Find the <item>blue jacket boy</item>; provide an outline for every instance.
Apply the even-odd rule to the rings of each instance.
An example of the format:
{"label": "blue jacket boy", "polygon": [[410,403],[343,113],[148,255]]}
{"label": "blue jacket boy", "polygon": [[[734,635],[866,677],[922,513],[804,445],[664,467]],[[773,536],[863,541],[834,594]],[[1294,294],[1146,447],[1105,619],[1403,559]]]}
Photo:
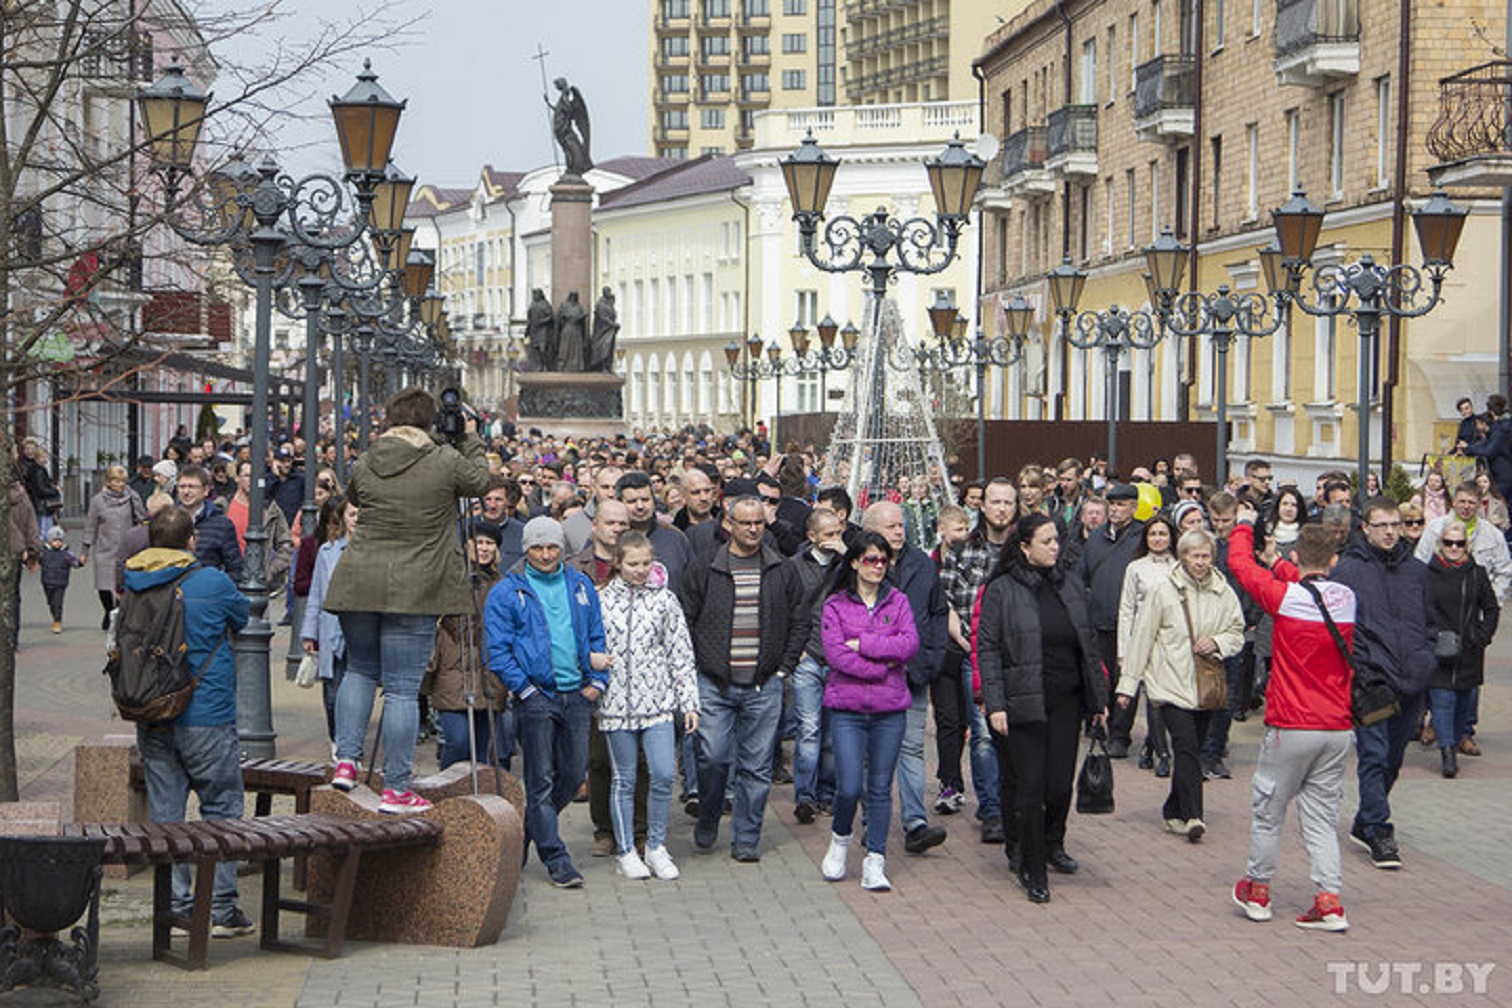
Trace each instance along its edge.
{"label": "blue jacket boy", "polygon": [[[554,574],[543,574],[522,561],[490,591],[484,616],[489,666],[509,691],[522,701],[538,690],[557,692],[594,686],[602,693],[608,686],[608,672],[593,670],[590,655],[607,651],[598,595],[589,577],[560,561]],[[553,667],[547,608],[540,594],[554,578],[563,578],[576,646],[578,681],[564,683]]]}

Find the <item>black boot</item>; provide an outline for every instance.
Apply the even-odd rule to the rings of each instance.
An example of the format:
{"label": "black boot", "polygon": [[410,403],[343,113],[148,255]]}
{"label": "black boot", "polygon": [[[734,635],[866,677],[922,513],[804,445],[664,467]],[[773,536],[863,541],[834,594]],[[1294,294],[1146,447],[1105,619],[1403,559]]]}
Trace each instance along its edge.
{"label": "black boot", "polygon": [[1152,769],[1154,765],[1153,748],[1147,739],[1136,764],[1138,769],[1147,770]]}
{"label": "black boot", "polygon": [[1441,756],[1441,773],[1444,778],[1449,779],[1456,777],[1458,768],[1456,751],[1451,745],[1440,748]]}

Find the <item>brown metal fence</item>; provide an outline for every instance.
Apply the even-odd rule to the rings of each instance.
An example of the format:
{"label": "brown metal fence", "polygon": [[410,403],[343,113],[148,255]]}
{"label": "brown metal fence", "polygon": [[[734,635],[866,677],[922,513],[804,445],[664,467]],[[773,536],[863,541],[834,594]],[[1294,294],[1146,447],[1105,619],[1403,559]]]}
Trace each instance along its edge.
{"label": "brown metal fence", "polygon": [[[987,476],[1015,475],[1025,463],[1054,464],[1070,456],[1086,461],[1093,453],[1105,454],[1107,446],[1107,423],[1101,420],[1071,421],[990,420],[985,423],[986,469]],[[1216,424],[1212,422],[1143,422],[1127,421],[1118,423],[1118,451],[1121,469],[1126,472],[1136,466],[1151,466],[1154,460],[1183,452],[1193,454],[1205,479],[1212,480],[1216,465]],[[777,433],[780,443],[814,444],[823,450],[838,415],[834,413],[784,415],[779,420]],[[968,482],[977,479],[974,420],[951,421],[963,427],[954,455],[949,460],[952,475]]]}

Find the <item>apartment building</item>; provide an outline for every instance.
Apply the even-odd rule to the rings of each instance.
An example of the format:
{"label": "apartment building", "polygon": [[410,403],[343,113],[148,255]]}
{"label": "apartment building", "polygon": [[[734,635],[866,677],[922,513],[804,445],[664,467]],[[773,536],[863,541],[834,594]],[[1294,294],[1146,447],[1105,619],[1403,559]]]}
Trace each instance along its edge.
{"label": "apartment building", "polygon": [[[1437,114],[1439,79],[1491,56],[1505,17],[1501,0],[1450,0],[1432,5],[1366,0],[1038,0],[989,37],[976,64],[985,80],[986,129],[1005,138],[984,195],[984,316],[994,300],[1020,292],[1043,307],[1026,364],[1001,376],[1008,417],[1104,418],[1106,355],[1069,347],[1046,310],[1045,273],[1066,258],[1090,274],[1080,307],[1147,306],[1141,250],[1167,228],[1193,249],[1185,282],[1209,293],[1223,283],[1240,292],[1262,289],[1257,251],[1274,237],[1269,213],[1299,188],[1328,213],[1315,264],[1351,263],[1367,252],[1379,261],[1420,262],[1410,223],[1397,210],[1420,204],[1431,193],[1425,137]],[[1276,334],[1264,339],[1240,338],[1229,356],[1231,451],[1235,467],[1254,454],[1272,459],[1283,477],[1303,478],[1354,454],[1361,342],[1346,320],[1315,319],[1299,311]],[[1404,461],[1438,448],[1434,423],[1454,415],[1454,399],[1495,390],[1496,304],[1470,292],[1496,289],[1496,213],[1487,189],[1455,193],[1473,209],[1441,307],[1367,350],[1376,458],[1383,424],[1380,389],[1387,388],[1393,457]],[[1121,413],[1131,419],[1214,419],[1214,358],[1208,341],[1167,338],[1152,350],[1124,353],[1117,378]]]}
{"label": "apartment building", "polygon": [[751,145],[755,114],[761,110],[836,104],[837,79],[837,0],[652,0],[651,148],[658,157],[679,159],[732,152]]}
{"label": "apartment building", "polygon": [[991,29],[1027,6],[1028,0],[989,3],[982,0],[844,0],[841,33],[844,61],[841,74],[843,100],[850,105],[901,103],[972,99],[978,93],[970,59]]}

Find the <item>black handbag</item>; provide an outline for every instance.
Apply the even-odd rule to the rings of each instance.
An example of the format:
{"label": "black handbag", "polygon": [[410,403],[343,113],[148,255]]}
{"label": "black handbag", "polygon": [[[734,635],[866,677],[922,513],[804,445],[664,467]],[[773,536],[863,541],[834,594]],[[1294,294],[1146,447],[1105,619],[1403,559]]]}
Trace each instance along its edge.
{"label": "black handbag", "polygon": [[1076,783],[1076,809],[1079,814],[1109,814],[1115,812],[1114,787],[1112,762],[1105,745],[1106,733],[1102,727],[1095,727],[1092,733],[1091,741],[1081,766]]}
{"label": "black handbag", "polygon": [[1356,666],[1349,649],[1315,586],[1304,580],[1300,585],[1308,591],[1321,613],[1338,649],[1352,673],[1351,692],[1351,714],[1357,724],[1363,726],[1374,725],[1395,715],[1400,709],[1400,699],[1394,687],[1384,675],[1374,670],[1363,670]]}

